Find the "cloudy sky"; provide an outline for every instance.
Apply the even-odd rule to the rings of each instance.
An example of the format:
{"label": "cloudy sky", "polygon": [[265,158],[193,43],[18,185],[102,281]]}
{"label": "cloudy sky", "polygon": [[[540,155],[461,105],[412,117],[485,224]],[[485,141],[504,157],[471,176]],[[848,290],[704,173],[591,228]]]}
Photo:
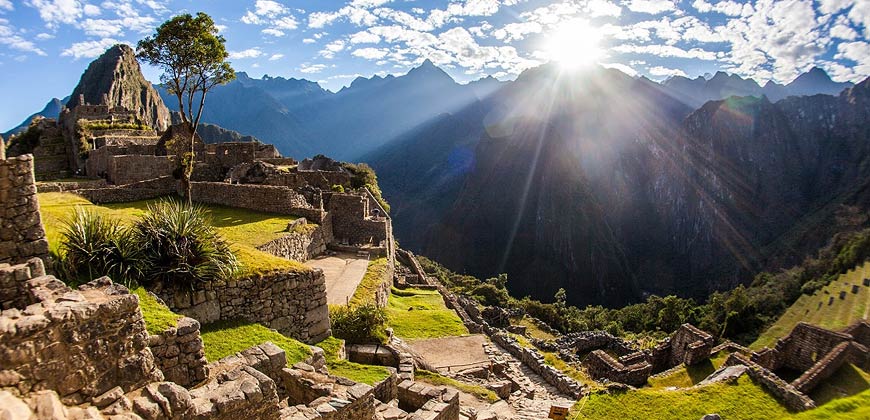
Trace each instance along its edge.
{"label": "cloudy sky", "polygon": [[[490,74],[504,80],[547,60],[581,56],[581,61],[592,61],[658,80],[674,75],[696,76],[723,70],[763,82],[772,79],[784,83],[815,65],[825,68],[836,81],[859,81],[870,73],[870,0],[761,0],[742,3],[734,0],[317,0],[0,0],[0,130],[8,129],[44,105],[49,98],[68,96],[89,61],[118,41],[133,44],[176,13],[203,11],[213,16],[227,40],[233,66],[255,77],[267,75],[311,79],[334,91],[360,75],[403,73],[428,57],[462,83]],[[145,69],[146,77],[155,82],[158,75],[153,69]]]}

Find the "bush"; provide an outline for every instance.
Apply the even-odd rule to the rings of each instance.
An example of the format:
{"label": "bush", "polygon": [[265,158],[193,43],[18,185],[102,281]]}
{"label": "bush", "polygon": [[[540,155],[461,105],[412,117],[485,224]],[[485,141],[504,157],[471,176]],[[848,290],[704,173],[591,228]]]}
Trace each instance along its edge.
{"label": "bush", "polygon": [[130,286],[134,285],[142,276],[145,264],[143,252],[136,242],[135,234],[116,220],[104,217],[95,212],[77,207],[72,218],[65,222],[61,235],[62,239],[60,250],[62,276],[70,283],[76,283],[80,280],[88,281],[99,276],[107,275],[117,282]]}
{"label": "bush", "polygon": [[332,324],[332,330],[335,337],[343,339],[350,343],[383,343],[386,339],[386,335],[384,331],[384,324],[386,321],[385,311],[374,304],[369,303],[351,307],[339,305],[330,307],[330,316]]}
{"label": "bush", "polygon": [[332,191],[339,193],[344,193],[345,191],[345,190],[343,186],[339,184],[336,184],[331,186]]}
{"label": "bush", "polygon": [[165,200],[148,207],[147,212],[135,224],[133,229],[146,261],[146,268],[144,272],[144,282],[164,282],[190,284],[197,282],[230,277],[238,268],[238,262],[227,243],[209,223],[205,210],[200,206],[183,204],[176,201]]}
{"label": "bush", "polygon": [[390,212],[390,206],[383,197],[380,189],[375,171],[368,165],[364,163],[355,164],[349,163],[344,163],[343,167],[352,173],[351,183],[351,187],[356,189],[364,187],[367,187],[378,202],[386,212]]}

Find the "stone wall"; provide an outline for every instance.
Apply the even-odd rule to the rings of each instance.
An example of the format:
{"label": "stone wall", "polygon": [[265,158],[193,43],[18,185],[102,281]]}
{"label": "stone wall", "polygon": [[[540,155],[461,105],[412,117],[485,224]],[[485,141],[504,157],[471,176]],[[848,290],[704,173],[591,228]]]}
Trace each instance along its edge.
{"label": "stone wall", "polygon": [[692,365],[708,360],[715,341],[713,336],[689,324],[682,324],[679,329],[672,334],[670,341],[669,367],[677,366],[681,364]]}
{"label": "stone wall", "polygon": [[795,370],[804,371],[812,367],[816,362],[834,349],[839,344],[850,341],[852,337],[847,334],[832,331],[801,322],[785,338],[778,340],[775,348],[782,359],[781,365]]}
{"label": "stone wall", "polygon": [[106,179],[111,183],[117,185],[124,185],[171,175],[175,167],[175,163],[170,157],[164,156],[132,155],[121,155],[107,157]]}
{"label": "stone wall", "polygon": [[828,353],[812,367],[791,383],[797,390],[804,393],[808,393],[823,380],[834,374],[849,359],[852,348],[850,342],[843,342]]}
{"label": "stone wall", "polygon": [[44,276],[45,272],[43,261],[38,258],[32,258],[23,264],[11,266],[7,264],[0,264],[0,309],[4,310],[15,308],[22,309],[35,302],[35,299],[27,287],[26,280],[37,277]]}
{"label": "stone wall", "polygon": [[546,363],[543,356],[536,349],[532,349],[521,346],[517,341],[508,335],[502,332],[498,332],[489,327],[485,327],[492,340],[522,362],[536,373],[540,375],[546,382],[554,386],[561,392],[575,398],[580,398],[585,392],[584,386],[552,366]]}
{"label": "stone wall", "polygon": [[748,367],[747,372],[753,380],[763,386],[789,409],[796,411],[802,411],[815,408],[814,402],[808,397],[783,380],[767,369],[750,360],[744,356],[738,353],[732,353],[725,362],[725,366],[743,365]]}
{"label": "stone wall", "polygon": [[409,380],[405,380],[398,385],[397,395],[399,402],[399,408],[411,414],[408,418],[413,419],[442,420],[459,420],[459,391],[447,388],[437,388]]}
{"label": "stone wall", "polygon": [[[115,387],[120,387],[126,392],[163,378],[148,346],[147,334],[137,298],[124,287],[113,283],[106,277],[92,281],[74,291],[52,276],[41,276],[19,280],[26,285],[31,303],[24,312],[17,308],[4,310],[0,316],[0,343],[4,349],[0,353],[0,365],[3,379],[2,386],[20,396],[43,389],[55,390],[66,404],[80,404],[89,401]],[[7,267],[0,270],[16,270],[20,267]],[[30,275],[42,274],[35,270]]]}
{"label": "stone wall", "polygon": [[327,250],[327,245],[333,241],[331,222],[331,216],[327,215],[323,220],[323,224],[311,226],[307,224],[304,218],[297,219],[288,226],[289,231],[286,235],[257,247],[257,249],[279,257],[303,262],[322,254]]}
{"label": "stone wall", "polygon": [[288,393],[288,407],[282,410],[280,418],[290,420],[311,420],[315,419],[334,420],[345,420],[374,419],[375,413],[375,405],[374,390],[371,386],[346,379],[327,375],[314,371],[310,366],[306,369],[284,368],[281,373],[284,386]]}
{"label": "stone wall", "polygon": [[44,258],[48,256],[48,244],[41,221],[34,177],[33,159],[31,155],[24,155],[0,160],[0,263],[10,263],[15,264],[23,262],[33,257]]}
{"label": "stone wall", "polygon": [[325,278],[319,269],[299,272],[281,272],[235,280],[197,283],[191,287],[165,287],[155,286],[152,291],[156,294],[174,311],[196,319],[204,324],[222,320],[242,319],[263,324],[295,339],[309,343],[319,342],[331,334],[330,323],[326,302],[326,291]]}
{"label": "stone wall", "polygon": [[652,371],[652,365],[644,360],[637,361],[637,363],[627,366],[613,358],[602,350],[594,350],[584,358],[582,365],[593,379],[598,380],[608,380],[635,386],[640,386],[645,384]]}
{"label": "stone wall", "polygon": [[81,189],[93,189],[106,188],[107,186],[105,179],[82,179],[78,181],[48,182],[37,182],[37,189],[39,193],[54,192],[60,192],[75,191]]}
{"label": "stone wall", "polygon": [[178,182],[171,176],[164,176],[164,177],[138,182],[131,184],[119,186],[110,186],[99,188],[87,188],[70,191],[79,195],[96,204],[127,202],[146,200],[172,195],[176,192]]}
{"label": "stone wall", "polygon": [[341,243],[358,244],[372,244],[377,246],[387,242],[390,234],[388,230],[389,219],[383,213],[377,218],[373,217],[370,208],[370,200],[364,195],[335,193],[329,197],[329,211],[333,219],[333,233],[335,240]]}
{"label": "stone wall", "polygon": [[285,187],[242,184],[232,184],[220,182],[192,182],[192,192],[193,200],[201,203],[216,204],[259,211],[304,217],[310,221],[320,224],[325,216],[322,210],[316,209],[309,205],[304,196],[289,188]]}
{"label": "stone wall", "polygon": [[185,387],[190,387],[206,379],[208,373],[203,344],[200,333],[200,323],[191,318],[185,317],[178,321],[176,327],[172,327],[159,334],[150,336],[148,342],[157,364],[163,373],[165,380],[174,382]]}

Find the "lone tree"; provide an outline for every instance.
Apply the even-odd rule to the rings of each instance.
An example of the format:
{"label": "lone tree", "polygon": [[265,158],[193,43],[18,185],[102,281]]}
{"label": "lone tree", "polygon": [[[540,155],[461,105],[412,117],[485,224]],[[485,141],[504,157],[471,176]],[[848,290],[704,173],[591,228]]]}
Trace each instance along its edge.
{"label": "lone tree", "polygon": [[[235,78],[235,73],[229,62],[224,37],[220,35],[211,17],[199,11],[195,17],[189,14],[178,15],[160,25],[154,34],[140,41],[137,46],[137,57],[142,60],[163,70],[160,79],[170,93],[175,95],[178,101],[182,122],[191,131],[189,146],[181,158],[182,182],[188,203],[192,202],[190,178],[193,172],[195,156],[194,141],[204,106],[207,93],[216,86],[228,83]],[[198,106],[194,106],[198,94]]]}

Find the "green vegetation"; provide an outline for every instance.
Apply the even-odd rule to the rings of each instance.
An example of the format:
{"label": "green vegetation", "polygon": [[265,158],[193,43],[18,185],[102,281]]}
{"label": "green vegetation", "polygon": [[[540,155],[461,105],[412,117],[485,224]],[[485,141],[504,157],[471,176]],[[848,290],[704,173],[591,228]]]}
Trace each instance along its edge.
{"label": "green vegetation", "polygon": [[340,349],[343,344],[341,339],[333,337],[329,337],[316,345],[323,349],[327,364],[330,374],[347,378],[355,381],[373,385],[385,379],[390,376],[390,372],[386,367],[380,366],[359,364],[342,359],[339,356]]}
{"label": "green vegetation", "polygon": [[379,258],[369,262],[366,272],[363,278],[354,293],[349,302],[350,306],[356,306],[375,303],[376,293],[377,289],[385,282],[392,280],[387,277],[388,271],[388,260],[385,258]]}
{"label": "green vegetation", "polygon": [[730,291],[711,294],[704,303],[674,296],[651,296],[644,302],[615,309],[593,306],[582,308],[565,305],[564,293],[559,300],[554,295],[554,303],[544,303],[528,298],[518,299],[511,297],[502,286],[502,277],[482,280],[452,272],[439,264],[421,257],[420,261],[426,271],[455,292],[472,296],[484,304],[521,308],[528,314],[541,320],[563,333],[588,330],[604,330],[616,335],[638,338],[650,337],[662,338],[682,324],[688,322],[719,337],[745,344],[754,342],[764,329],[775,321],[803,294],[810,294],[823,287],[850,269],[870,258],[870,229],[835,236],[827,246],[819,251],[818,257],[808,259],[799,266],[775,274],[763,273],[757,275],[749,286],[739,286]]}
{"label": "green vegetation", "polygon": [[550,333],[545,331],[539,327],[527,317],[522,318],[517,320],[513,320],[512,323],[516,325],[525,326],[527,335],[533,338],[541,340],[553,340],[557,338],[557,337]]}
{"label": "green vegetation", "polygon": [[820,406],[818,408],[794,415],[792,418],[796,420],[858,420],[860,419],[865,420],[870,419],[870,390],[866,390],[858,394],[852,396],[839,399]]}
{"label": "green vegetation", "polygon": [[351,187],[355,189],[367,187],[372,194],[381,206],[386,212],[390,212],[390,206],[383,197],[380,189],[375,171],[368,165],[364,163],[355,164],[351,163],[344,163],[343,167],[352,173],[351,183]]}
{"label": "green vegetation", "polygon": [[[830,329],[839,330],[858,320],[870,318],[870,287],[863,286],[863,278],[867,277],[870,272],[870,262],[847,272],[826,286],[810,295],[801,295],[799,299],[786,310],[784,314],[750,346],[754,349],[759,349],[766,346],[771,347],[776,340],[788,334],[798,323],[802,321]],[[858,294],[852,294],[852,285],[858,285]],[[846,292],[845,299],[839,299],[840,292]],[[833,302],[829,303],[832,298]]]}
{"label": "green vegetation", "polygon": [[352,343],[382,343],[386,341],[384,326],[386,319],[385,311],[372,302],[357,306],[330,305],[329,310],[332,325],[333,335]]}
{"label": "green vegetation", "polygon": [[822,405],[837,399],[861,393],[863,391],[870,389],[870,374],[851,364],[846,364],[839,369],[831,376],[822,382],[811,392],[810,397],[815,401],[817,405]]}
{"label": "green vegetation", "polygon": [[670,419],[699,419],[705,414],[716,413],[729,420],[781,419],[789,417],[789,412],[779,404],[776,399],[744,375],[733,385],[721,383],[698,388],[683,389],[675,391],[647,388],[629,392],[612,394],[594,393],[578,402],[572,409],[572,415],[568,418],[585,419],[636,419],[641,420]]}
{"label": "green vegetation", "polygon": [[435,291],[414,289],[406,289],[401,291],[394,289],[386,309],[387,325],[392,328],[396,336],[406,339],[423,339],[465,335],[469,333],[456,313],[446,307],[439,292]]}
{"label": "green vegetation", "polygon": [[171,327],[177,327],[177,321],[183,316],[173,312],[166,306],[159,302],[155,297],[151,295],[142,287],[138,287],[130,290],[139,297],[139,306],[143,316],[147,332],[152,335],[156,335],[165,331]]}
{"label": "green vegetation", "polygon": [[32,153],[35,148],[39,145],[39,140],[42,134],[42,130],[38,127],[39,123],[42,118],[34,118],[26,130],[9,138],[6,145],[7,155],[10,156],[17,156]]}
{"label": "green vegetation", "polygon": [[437,373],[424,370],[417,370],[415,373],[415,380],[437,386],[446,386],[454,388],[468,394],[472,395],[482,401],[486,401],[490,403],[494,403],[500,399],[494,392],[479,385],[469,384],[441,375]]}
{"label": "green vegetation", "polygon": [[[239,262],[241,268],[235,272],[235,278],[241,278],[281,271],[307,271],[307,267],[299,262],[287,260],[256,249],[260,245],[285,235],[287,224],[296,219],[289,216],[272,214],[221,206],[208,205],[203,207],[208,216],[210,222],[221,236],[225,238]],[[39,193],[40,210],[51,252],[60,258],[63,253],[60,247],[62,237],[61,233],[64,222],[74,214],[75,208],[80,206],[107,217],[114,219],[117,223],[130,226],[146,212],[149,204],[158,200],[152,200],[102,205],[96,205],[81,197],[70,193]]]}
{"label": "green vegetation", "polygon": [[650,377],[648,381],[649,385],[653,388],[666,388],[670,387],[687,388],[696,384],[707,377],[723,365],[728,356],[727,352],[724,351],[714,355],[707,361],[691,366],[684,366],[668,372],[666,375]]}
{"label": "green vegetation", "polygon": [[125,123],[105,121],[84,121],[79,124],[83,129],[92,130],[110,130],[115,129],[138,130],[149,130],[149,127],[145,124],[141,122],[131,122]]}
{"label": "green vegetation", "polygon": [[135,231],[127,227],[110,217],[106,217],[90,209],[77,207],[72,217],[64,222],[60,234],[61,240],[58,269],[60,276],[72,284],[89,281],[105,274],[128,286],[135,284],[143,275],[146,264],[145,256]]}
{"label": "green vegetation", "polygon": [[251,347],[267,342],[271,342],[284,350],[287,358],[288,366],[304,360],[311,355],[310,348],[305,344],[288,337],[259,324],[242,321],[221,321],[203,326],[201,330],[205,351],[206,359],[210,362],[216,361]]}

